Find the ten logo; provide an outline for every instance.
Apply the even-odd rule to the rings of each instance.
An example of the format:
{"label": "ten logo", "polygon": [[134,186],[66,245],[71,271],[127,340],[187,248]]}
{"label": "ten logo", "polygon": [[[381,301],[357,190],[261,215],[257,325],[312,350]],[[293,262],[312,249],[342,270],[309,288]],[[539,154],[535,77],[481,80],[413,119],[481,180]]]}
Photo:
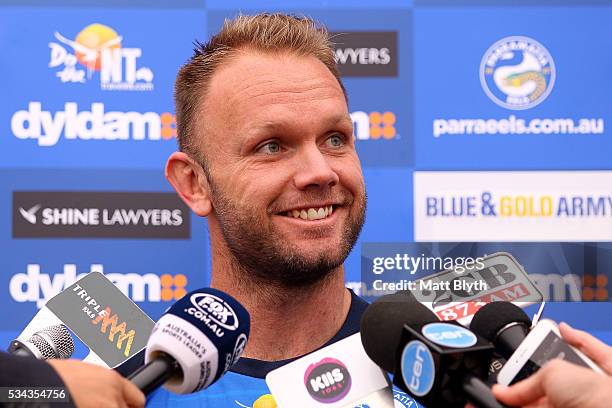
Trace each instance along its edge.
{"label": "ten logo", "polygon": [[348,394],[352,383],[350,375],[345,365],[339,360],[332,358],[325,358],[319,362],[311,365],[307,368],[304,377],[304,382],[307,390],[311,397],[317,401],[324,403],[332,403],[340,400]]}
{"label": "ten logo", "polygon": [[477,343],[477,339],[474,333],[467,329],[457,325],[446,323],[431,323],[424,326],[421,331],[424,336],[435,343],[446,347],[461,348],[465,348],[470,347]]}
{"label": "ten logo", "polygon": [[419,397],[426,395],[431,389],[433,385],[435,377],[435,370],[433,358],[425,344],[417,340],[413,340],[406,345],[402,353],[401,362],[401,369],[403,380],[406,385],[412,394]]}

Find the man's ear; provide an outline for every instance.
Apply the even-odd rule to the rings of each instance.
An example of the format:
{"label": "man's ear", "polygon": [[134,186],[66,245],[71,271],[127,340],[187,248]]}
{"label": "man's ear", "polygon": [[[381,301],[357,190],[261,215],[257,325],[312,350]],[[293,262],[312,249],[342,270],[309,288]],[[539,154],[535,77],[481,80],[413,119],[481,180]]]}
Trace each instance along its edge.
{"label": "man's ear", "polygon": [[198,215],[204,217],[208,215],[212,212],[212,203],[210,195],[210,189],[208,181],[200,165],[185,153],[181,152],[175,152],[168,158],[165,169],[165,175],[167,179],[185,203]]}

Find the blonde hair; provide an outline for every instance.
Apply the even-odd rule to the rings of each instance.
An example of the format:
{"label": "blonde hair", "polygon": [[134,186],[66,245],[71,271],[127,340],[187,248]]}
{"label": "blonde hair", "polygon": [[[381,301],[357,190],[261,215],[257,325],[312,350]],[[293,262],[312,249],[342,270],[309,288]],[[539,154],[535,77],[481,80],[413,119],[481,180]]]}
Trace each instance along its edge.
{"label": "blonde hair", "polygon": [[323,63],[336,78],[346,97],[346,92],[337,69],[332,46],[327,30],[310,18],[274,13],[264,13],[250,16],[241,15],[231,20],[226,19],[222,29],[205,44],[196,41],[194,54],[186,64],[181,67],[175,82],[175,101],[178,145],[180,149],[202,162],[206,171],[206,160],[199,152],[194,134],[195,125],[202,99],[206,95],[211,79],[217,68],[233,56],[239,49],[249,49],[265,52],[290,52],[302,56],[314,56]]}

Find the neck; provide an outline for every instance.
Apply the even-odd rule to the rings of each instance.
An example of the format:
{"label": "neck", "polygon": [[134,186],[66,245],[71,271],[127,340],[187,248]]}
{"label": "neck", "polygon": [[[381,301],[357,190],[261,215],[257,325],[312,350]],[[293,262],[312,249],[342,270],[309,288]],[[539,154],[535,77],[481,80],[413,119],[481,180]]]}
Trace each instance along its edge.
{"label": "neck", "polygon": [[211,286],[227,293],[234,297],[248,310],[251,320],[251,326],[248,344],[242,356],[267,361],[277,361],[297,357],[313,351],[322,346],[336,334],[346,319],[351,304],[351,295],[344,285],[344,270],[342,265],[335,269],[324,279],[308,287],[290,288],[268,283],[263,284],[250,279],[248,272],[243,270],[228,253],[212,244],[212,263]]}

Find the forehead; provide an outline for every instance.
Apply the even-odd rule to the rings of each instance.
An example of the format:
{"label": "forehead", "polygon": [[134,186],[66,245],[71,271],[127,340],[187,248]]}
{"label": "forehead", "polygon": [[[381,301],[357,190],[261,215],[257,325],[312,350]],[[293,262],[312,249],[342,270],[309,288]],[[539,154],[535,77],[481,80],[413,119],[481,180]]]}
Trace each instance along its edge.
{"label": "forehead", "polygon": [[305,121],[312,123],[323,123],[343,117],[348,118],[348,112],[343,92],[337,80],[322,62],[313,56],[301,56],[289,53],[265,53],[249,50],[241,50],[213,75],[203,107],[205,115],[216,128],[240,128],[241,126],[268,125],[272,122],[289,122],[298,125]]}

